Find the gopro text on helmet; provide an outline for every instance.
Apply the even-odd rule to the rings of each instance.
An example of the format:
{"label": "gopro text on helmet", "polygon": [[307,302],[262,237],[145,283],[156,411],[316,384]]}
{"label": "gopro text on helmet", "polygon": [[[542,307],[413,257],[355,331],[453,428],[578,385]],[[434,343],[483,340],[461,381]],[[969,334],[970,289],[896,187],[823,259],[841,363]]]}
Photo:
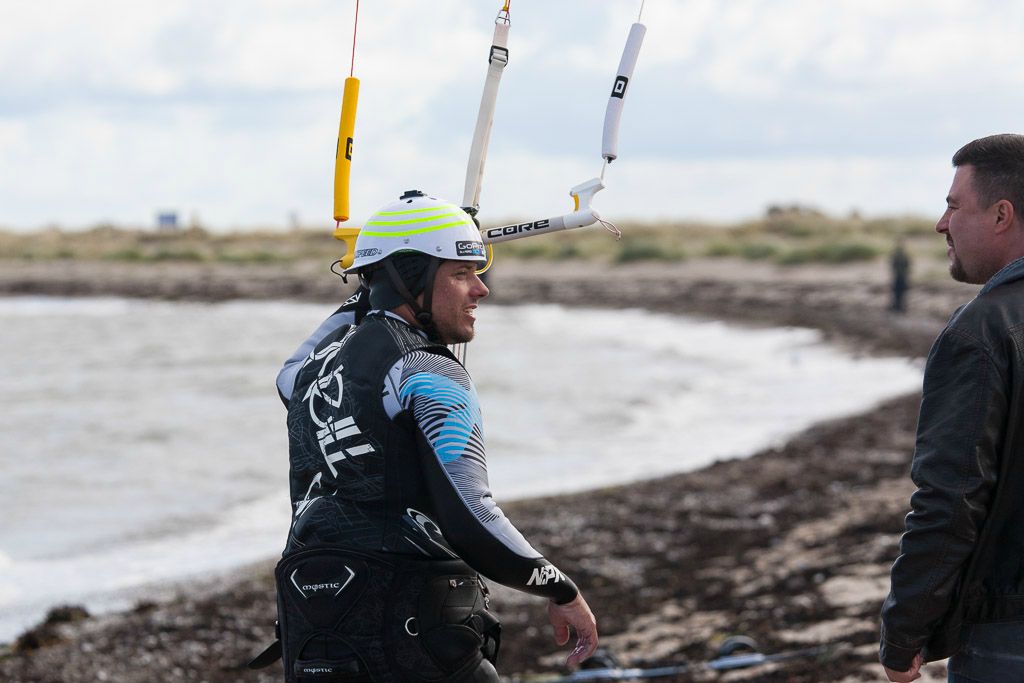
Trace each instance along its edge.
{"label": "gopro text on helmet", "polygon": [[458,256],[484,256],[484,247],[482,242],[472,241],[458,241],[456,244],[456,251]]}

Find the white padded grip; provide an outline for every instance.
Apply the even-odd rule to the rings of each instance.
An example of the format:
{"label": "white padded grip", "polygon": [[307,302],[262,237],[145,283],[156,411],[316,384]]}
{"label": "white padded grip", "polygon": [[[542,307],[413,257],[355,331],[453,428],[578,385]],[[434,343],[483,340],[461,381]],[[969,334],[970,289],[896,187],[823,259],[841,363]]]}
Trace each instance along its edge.
{"label": "white padded grip", "polygon": [[610,162],[617,158],[618,132],[625,95],[636,64],[646,29],[645,25],[635,22],[631,27],[620,61],[605,115],[602,145],[602,157]]}

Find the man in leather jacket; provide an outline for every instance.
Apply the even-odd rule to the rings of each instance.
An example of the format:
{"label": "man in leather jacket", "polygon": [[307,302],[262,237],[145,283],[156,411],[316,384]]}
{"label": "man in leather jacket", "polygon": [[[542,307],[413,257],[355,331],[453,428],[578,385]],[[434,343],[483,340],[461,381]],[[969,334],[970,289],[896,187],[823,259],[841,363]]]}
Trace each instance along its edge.
{"label": "man in leather jacket", "polygon": [[922,663],[950,656],[949,681],[1024,681],[1024,135],[1002,134],[978,139],[964,146],[953,156],[954,176],[945,211],[935,227],[947,240],[951,276],[961,282],[984,285],[974,299],[956,311],[933,345],[926,364],[916,444],[911,474],[918,490],[913,494],[899,555],[891,570],[891,590],[882,608],[880,658],[890,681],[906,682],[918,678]]}

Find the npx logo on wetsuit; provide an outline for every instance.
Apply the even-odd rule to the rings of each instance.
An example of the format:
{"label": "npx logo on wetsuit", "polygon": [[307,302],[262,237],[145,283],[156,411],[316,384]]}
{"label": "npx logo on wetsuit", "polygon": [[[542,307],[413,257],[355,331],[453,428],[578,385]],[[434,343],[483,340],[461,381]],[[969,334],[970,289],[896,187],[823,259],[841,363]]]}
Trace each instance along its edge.
{"label": "npx logo on wetsuit", "polygon": [[534,568],[533,572],[526,585],[536,585],[541,586],[546,585],[550,582],[558,583],[564,579],[564,576],[554,565],[548,564],[543,566]]}

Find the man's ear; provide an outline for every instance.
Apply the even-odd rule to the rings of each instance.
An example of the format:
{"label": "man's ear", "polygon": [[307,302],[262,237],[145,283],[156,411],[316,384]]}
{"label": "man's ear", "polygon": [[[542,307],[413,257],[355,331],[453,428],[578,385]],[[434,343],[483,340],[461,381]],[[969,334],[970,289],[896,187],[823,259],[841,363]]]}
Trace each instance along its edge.
{"label": "man's ear", "polygon": [[1017,217],[1013,204],[1009,200],[1003,199],[996,202],[993,207],[996,221],[995,226],[995,232],[998,234],[1004,232],[1014,225]]}

